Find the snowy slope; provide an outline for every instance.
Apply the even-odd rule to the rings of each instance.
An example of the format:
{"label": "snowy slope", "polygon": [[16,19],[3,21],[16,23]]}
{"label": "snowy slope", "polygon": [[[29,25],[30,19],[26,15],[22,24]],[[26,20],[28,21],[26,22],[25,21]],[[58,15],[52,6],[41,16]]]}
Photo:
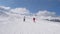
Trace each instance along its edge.
{"label": "snowy slope", "polygon": [[[26,9],[26,8],[15,8],[15,9],[11,9],[10,7],[0,6],[0,34],[60,34],[60,22],[54,22],[54,21],[51,21],[53,19],[55,20],[55,19],[59,19],[60,20],[60,17],[59,18],[58,17],[56,18],[56,17],[51,17],[51,16],[55,16],[55,13],[54,12],[43,11],[43,12],[42,11],[37,13],[37,15],[33,14],[32,13],[30,14],[29,10]],[[33,19],[34,16],[36,18],[36,22],[33,22],[32,18]],[[26,21],[25,22],[23,22],[24,15],[26,17]],[[46,20],[46,19],[49,19],[49,20]],[[44,18],[43,16],[45,16]],[[48,18],[47,16],[49,16]],[[34,15],[35,15],[35,16]]]}
{"label": "snowy slope", "polygon": [[9,17],[3,18],[5,17],[0,17],[0,34],[60,34],[60,23],[55,22],[54,24],[54,22],[46,21],[36,17],[36,22],[33,22],[32,18],[34,17],[32,16],[27,17],[26,15],[26,20],[27,21],[23,22],[23,16],[16,17],[19,15],[15,16],[17,15],[10,15]]}

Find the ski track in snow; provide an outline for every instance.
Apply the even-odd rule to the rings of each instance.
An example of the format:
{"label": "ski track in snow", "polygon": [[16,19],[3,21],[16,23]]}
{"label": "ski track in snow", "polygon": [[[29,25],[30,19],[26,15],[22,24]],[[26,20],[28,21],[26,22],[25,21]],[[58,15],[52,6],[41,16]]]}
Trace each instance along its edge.
{"label": "ski track in snow", "polygon": [[4,20],[4,17],[3,19],[1,18],[3,20],[0,20],[0,34],[60,34],[60,23],[57,23],[46,21],[40,19],[36,19],[36,22],[33,22],[32,18],[26,18],[26,20],[27,21],[23,22],[23,18],[18,18],[10,17],[12,18],[8,18]]}

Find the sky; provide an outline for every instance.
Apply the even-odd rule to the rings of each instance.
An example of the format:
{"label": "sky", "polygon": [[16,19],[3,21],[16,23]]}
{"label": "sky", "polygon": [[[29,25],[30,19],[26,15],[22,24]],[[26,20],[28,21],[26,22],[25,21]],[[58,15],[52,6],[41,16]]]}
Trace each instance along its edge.
{"label": "sky", "polygon": [[60,0],[0,0],[0,6],[6,6],[14,8],[20,7],[21,8],[25,8],[29,10],[31,11],[29,12],[36,13],[40,10],[46,10],[52,12],[53,11],[57,13],[57,15],[60,15]]}

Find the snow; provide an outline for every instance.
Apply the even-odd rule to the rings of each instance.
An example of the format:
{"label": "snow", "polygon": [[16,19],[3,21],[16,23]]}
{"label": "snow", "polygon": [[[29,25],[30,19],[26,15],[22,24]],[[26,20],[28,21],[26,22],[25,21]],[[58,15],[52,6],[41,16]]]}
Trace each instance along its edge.
{"label": "snow", "polygon": [[27,21],[23,22],[23,16],[18,16],[21,18],[18,18],[18,17],[14,15],[13,17],[12,15],[8,17],[0,17],[0,34],[60,34],[60,23],[55,22],[57,23],[46,21],[36,17],[36,22],[33,22],[32,17],[33,19],[33,15],[31,18],[31,16],[27,17],[26,15],[26,20]]}
{"label": "snow", "polygon": [[[56,16],[55,13],[55,12],[41,11],[40,13],[40,11],[36,14],[30,13],[28,9],[24,8],[16,8],[14,9],[10,7],[0,6],[0,34],[60,34],[60,22],[56,22],[45,20],[46,19],[50,19],[48,20],[53,19],[59,19],[60,21],[60,17],[58,16],[59,17],[54,17]],[[34,16],[36,18],[36,22],[32,22],[34,21],[32,20]],[[27,20],[24,22],[23,22],[24,15],[26,18],[25,19]]]}

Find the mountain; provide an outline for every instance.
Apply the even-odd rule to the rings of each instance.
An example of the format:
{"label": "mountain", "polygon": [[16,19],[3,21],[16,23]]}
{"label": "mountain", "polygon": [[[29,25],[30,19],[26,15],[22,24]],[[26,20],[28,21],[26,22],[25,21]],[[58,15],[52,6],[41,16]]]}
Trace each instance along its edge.
{"label": "mountain", "polygon": [[1,16],[4,17],[8,17],[10,15],[6,14],[10,11],[2,7],[0,7],[0,18]]}
{"label": "mountain", "polygon": [[[2,8],[0,7],[0,34],[60,34],[60,17],[50,16],[50,12],[47,12],[47,14],[49,14],[49,15],[45,16],[46,15],[46,11],[45,12],[43,12],[43,14],[41,14],[41,16],[39,16],[35,14],[29,14],[29,13],[26,14],[26,13],[23,14],[24,11],[26,11],[26,9],[23,10],[20,7],[22,14],[19,13],[20,12],[20,10],[17,13],[15,12],[10,11],[10,9],[9,10],[7,10],[8,8],[5,7]],[[33,21],[33,18],[36,18],[35,22]],[[25,15],[25,22],[23,20]],[[16,10],[17,8],[16,9],[13,9],[13,11],[15,10],[18,11]],[[54,13],[52,13],[54,15]],[[42,15],[44,15],[42,16]],[[23,11],[23,12],[22,11]]]}
{"label": "mountain", "polygon": [[[25,16],[26,20],[24,23],[23,18],[24,16],[15,15],[11,15],[11,16],[8,17],[10,18],[4,18],[6,19],[2,20],[3,18],[0,19],[0,34],[60,34],[60,23],[56,23],[58,22],[55,23],[55,22],[46,21],[40,18],[41,17],[38,18],[35,16],[29,16]],[[33,17],[35,17],[36,18],[36,22],[33,22],[32,18],[33,20]],[[18,17],[19,17],[19,18],[18,19]]]}
{"label": "mountain", "polygon": [[60,17],[52,17],[50,18],[45,18],[44,20],[50,21],[53,22],[60,22]]}

